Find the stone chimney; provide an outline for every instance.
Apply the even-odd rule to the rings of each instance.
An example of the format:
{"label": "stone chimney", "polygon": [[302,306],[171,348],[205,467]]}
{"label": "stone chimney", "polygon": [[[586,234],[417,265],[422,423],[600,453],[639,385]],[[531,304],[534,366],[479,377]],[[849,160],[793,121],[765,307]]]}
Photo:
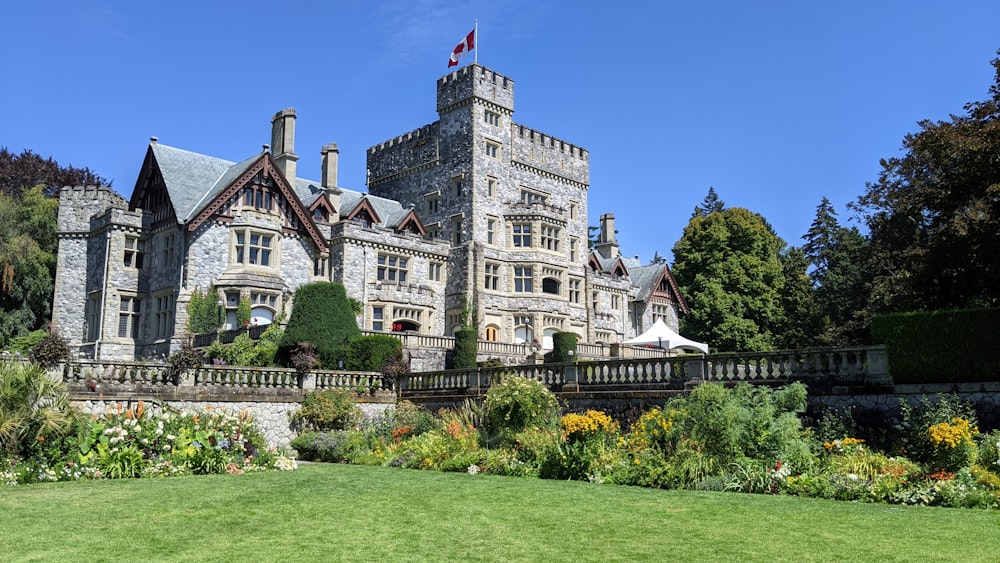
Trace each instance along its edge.
{"label": "stone chimney", "polygon": [[272,137],[271,148],[275,161],[290,184],[293,190],[295,189],[296,171],[296,163],[299,158],[294,151],[295,126],[296,114],[294,108],[287,108],[276,113],[272,119]]}
{"label": "stone chimney", "polygon": [[615,258],[619,256],[619,249],[615,234],[614,214],[607,213],[600,216],[600,231],[598,240],[595,248],[602,257],[606,258]]}
{"label": "stone chimney", "polygon": [[337,187],[339,154],[339,149],[337,143],[329,143],[323,147],[321,151],[322,163],[322,178],[321,185],[325,188]]}

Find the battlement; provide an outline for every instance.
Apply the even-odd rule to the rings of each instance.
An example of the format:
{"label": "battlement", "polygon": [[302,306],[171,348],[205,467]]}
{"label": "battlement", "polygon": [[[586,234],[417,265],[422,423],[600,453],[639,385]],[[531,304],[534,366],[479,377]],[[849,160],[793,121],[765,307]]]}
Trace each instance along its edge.
{"label": "battlement", "polygon": [[407,144],[416,144],[418,145],[431,140],[436,140],[438,132],[437,122],[435,122],[403,134],[396,137],[373,146],[368,149],[368,155],[374,155],[392,149],[397,151],[399,146]]}
{"label": "battlement", "polygon": [[369,187],[389,176],[433,164],[438,160],[438,140],[439,130],[438,123],[435,122],[369,148],[367,154],[367,167],[369,175]]}
{"label": "battlement", "polygon": [[475,97],[481,98],[497,105],[511,112],[514,112],[514,82],[511,78],[476,64],[472,64],[455,71],[438,79],[437,86],[437,111],[441,114]]}
{"label": "battlement", "polygon": [[86,231],[90,229],[91,218],[98,214],[105,213],[109,208],[124,211],[128,210],[128,201],[110,188],[103,186],[66,186],[60,190],[60,202],[57,223],[58,232],[69,232]]}
{"label": "battlement", "polygon": [[516,137],[528,143],[532,143],[541,148],[562,152],[574,157],[589,160],[589,151],[583,148],[520,124],[512,123],[512,138]]}

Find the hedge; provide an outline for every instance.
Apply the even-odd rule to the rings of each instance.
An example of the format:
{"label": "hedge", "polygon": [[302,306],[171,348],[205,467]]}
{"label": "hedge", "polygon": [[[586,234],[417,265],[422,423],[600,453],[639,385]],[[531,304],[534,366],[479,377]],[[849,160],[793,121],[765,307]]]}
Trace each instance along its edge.
{"label": "hedge", "polygon": [[886,344],[891,377],[895,383],[936,383],[990,381],[1000,380],[1000,309],[960,310],[900,313],[873,316],[872,321],[872,335],[876,343]]}

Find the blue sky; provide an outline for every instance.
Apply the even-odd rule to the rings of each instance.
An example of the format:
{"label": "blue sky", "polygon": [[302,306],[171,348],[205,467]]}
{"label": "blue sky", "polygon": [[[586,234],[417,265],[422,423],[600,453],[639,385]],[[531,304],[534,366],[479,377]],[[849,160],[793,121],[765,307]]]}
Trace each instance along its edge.
{"label": "blue sky", "polygon": [[271,115],[292,106],[298,114],[296,147],[300,177],[319,178],[321,146],[332,141],[340,144],[340,185],[364,191],[366,148],[435,120],[435,80],[448,72],[447,55],[479,19],[478,62],[515,80],[515,121],[591,151],[590,225],[604,212],[615,213],[622,252],[649,261],[655,252],[667,255],[711,185],[729,207],[743,206],[763,215],[787,243],[799,245],[823,196],[829,197],[846,225],[851,215],[845,207],[877,176],[879,159],[899,155],[904,134],[917,131],[917,121],[961,114],[964,103],[985,99],[994,75],[989,63],[1000,46],[1000,1],[701,2],[469,1],[410,0],[378,2],[40,1],[7,3],[0,18],[0,48],[8,61],[0,91],[0,145],[18,153],[25,147],[65,165],[88,166],[129,197],[151,135],[165,144],[236,161],[257,152],[269,140]]}

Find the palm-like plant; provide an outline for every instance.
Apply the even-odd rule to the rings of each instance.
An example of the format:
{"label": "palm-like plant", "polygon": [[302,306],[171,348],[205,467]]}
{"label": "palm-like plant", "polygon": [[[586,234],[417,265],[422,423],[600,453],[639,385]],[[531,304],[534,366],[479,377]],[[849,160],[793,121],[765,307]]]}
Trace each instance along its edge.
{"label": "palm-like plant", "polygon": [[62,435],[70,429],[75,416],[75,410],[71,408],[68,394],[62,383],[51,379],[43,368],[36,364],[3,361],[0,365],[0,458],[8,459],[26,450],[28,445],[45,436]]}

